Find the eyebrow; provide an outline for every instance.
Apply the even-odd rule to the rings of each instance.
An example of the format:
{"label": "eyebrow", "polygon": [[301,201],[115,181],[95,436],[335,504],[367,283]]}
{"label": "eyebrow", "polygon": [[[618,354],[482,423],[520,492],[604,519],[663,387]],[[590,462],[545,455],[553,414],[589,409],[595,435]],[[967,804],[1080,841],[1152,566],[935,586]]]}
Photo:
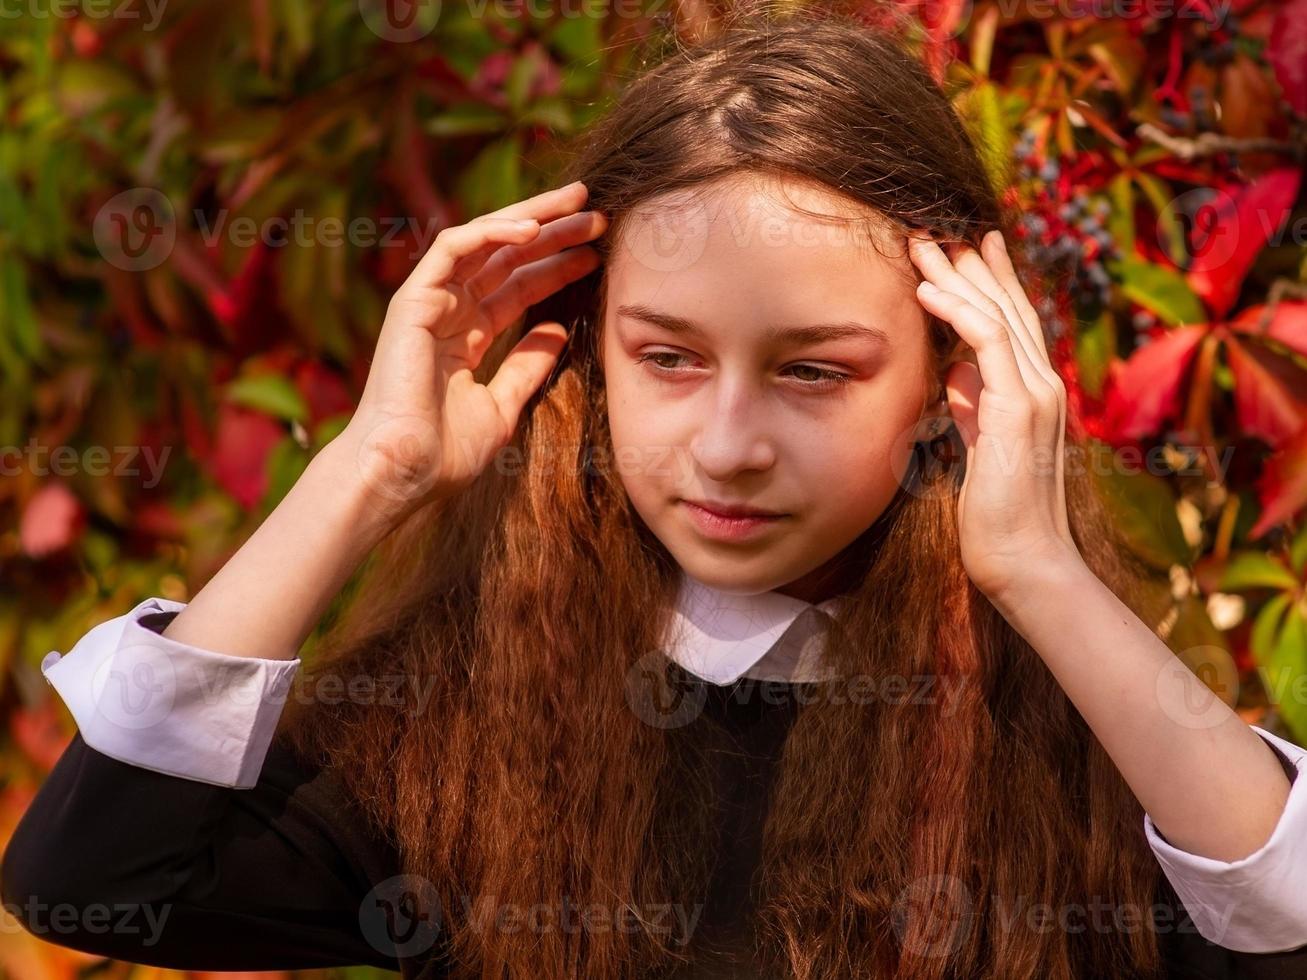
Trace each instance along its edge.
{"label": "eyebrow", "polygon": [[[838,321],[790,327],[770,326],[764,331],[767,340],[787,342],[798,345],[853,338],[865,339],[884,346],[890,346],[892,342],[889,333],[878,327],[854,321]],[[643,321],[675,334],[703,337],[704,332],[701,326],[691,319],[656,310],[639,303],[619,305],[616,311],[618,315]]]}

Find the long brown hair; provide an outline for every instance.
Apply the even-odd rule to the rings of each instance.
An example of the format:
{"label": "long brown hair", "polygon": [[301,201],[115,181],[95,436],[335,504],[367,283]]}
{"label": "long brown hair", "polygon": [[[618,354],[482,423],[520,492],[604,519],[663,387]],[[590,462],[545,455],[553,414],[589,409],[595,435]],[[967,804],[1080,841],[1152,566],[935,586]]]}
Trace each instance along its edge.
{"label": "long brown hair", "polygon": [[[418,513],[382,545],[354,600],[298,679],[404,676],[403,700],[290,698],[281,726],[302,752],[336,768],[377,828],[395,841],[406,872],[426,878],[437,894],[456,976],[540,980],[653,977],[685,953],[678,938],[641,917],[637,928],[515,933],[478,918],[478,910],[570,903],[618,912],[701,902],[713,851],[700,724],[657,726],[631,707],[632,679],[654,663],[678,582],[675,563],[634,514],[611,465],[597,339],[603,304],[603,267],[528,312],[527,326],[547,317],[569,324],[573,335],[553,375],[528,406],[515,441],[464,495]],[[1157,938],[1149,928],[1115,932],[1003,925],[1006,918],[1044,902],[1054,911],[1098,901],[1149,909],[1160,872],[1143,839],[1141,806],[1042,661],[970,582],[960,562],[956,515],[957,461],[940,469],[953,433],[934,443],[888,510],[847,551],[859,575],[826,649],[840,676],[934,678],[935,698],[811,698],[788,734],[767,817],[758,909],[760,954],[778,974],[804,980],[879,977],[1146,977],[1159,969]],[[656,52],[577,143],[562,181],[585,180],[589,203],[613,221],[600,252],[621,232],[623,218],[656,195],[739,173],[789,174],[838,191],[900,228],[921,227],[973,242],[995,227],[1015,246],[1012,216],[1002,206],[968,131],[941,90],[896,34],[844,14],[811,8],[801,14],[740,17],[706,39]],[[1071,530],[1089,566],[1138,611],[1141,575],[1126,556],[1083,466],[1066,470]],[[510,330],[477,372],[484,381],[520,334]],[[937,367],[948,353],[950,331],[929,319]],[[940,903],[955,928],[939,937]]]}

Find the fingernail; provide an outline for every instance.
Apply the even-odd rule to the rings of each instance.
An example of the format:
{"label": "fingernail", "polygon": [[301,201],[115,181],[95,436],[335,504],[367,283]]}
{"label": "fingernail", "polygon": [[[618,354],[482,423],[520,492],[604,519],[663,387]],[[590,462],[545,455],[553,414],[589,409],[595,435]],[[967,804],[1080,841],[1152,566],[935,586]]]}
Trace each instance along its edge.
{"label": "fingernail", "polygon": [[930,295],[938,294],[940,291],[938,288],[928,281],[923,281],[919,285],[919,290],[924,293]]}

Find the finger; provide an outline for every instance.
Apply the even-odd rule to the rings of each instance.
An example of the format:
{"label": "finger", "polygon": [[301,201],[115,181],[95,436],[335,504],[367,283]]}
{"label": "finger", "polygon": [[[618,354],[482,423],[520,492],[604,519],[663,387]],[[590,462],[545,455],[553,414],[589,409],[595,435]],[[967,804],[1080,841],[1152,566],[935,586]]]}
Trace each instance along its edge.
{"label": "finger", "polygon": [[481,312],[489,323],[492,334],[496,336],[512,323],[531,305],[547,297],[565,285],[581,278],[593,271],[602,262],[598,252],[589,246],[580,246],[541,259],[515,270],[499,289],[484,299],[480,305]]}
{"label": "finger", "polygon": [[[582,182],[577,181],[563,187],[552,189],[476,218],[467,223],[442,230],[431,247],[419,262],[409,279],[414,285],[439,287],[449,281],[454,267],[458,262],[479,250],[491,254],[485,247],[491,239],[479,237],[485,227],[512,227],[512,221],[523,220],[533,221],[539,227],[557,218],[576,212],[588,197],[588,190]],[[466,268],[466,262],[460,272],[466,275],[476,270]],[[474,233],[463,229],[478,229]]]}
{"label": "finger", "polygon": [[[986,236],[991,239],[988,246],[990,265],[997,279],[1011,295],[1019,313],[1035,340],[1045,360],[1051,364],[1041,320],[1022,285],[1013,265],[1005,240],[1001,234]],[[986,248],[986,242],[982,239],[982,248]]]}
{"label": "finger", "polygon": [[[1008,255],[1002,233],[995,229],[982,238],[981,246],[991,255],[988,263],[979,255],[974,256],[974,269],[983,266],[985,275],[993,278],[996,287],[1003,289],[1017,311],[1013,323],[1019,324],[1018,333],[1025,338],[1029,355],[1052,391],[1057,404],[1057,419],[1058,453],[1061,458],[1067,412],[1065,383],[1049,359],[1040,321],[1023,288]],[[997,278],[1000,273],[1010,285],[1004,286]]]}
{"label": "finger", "polygon": [[1002,308],[957,270],[942,248],[933,240],[911,239],[909,245],[909,255],[927,279],[940,289],[963,300],[990,320],[1003,327],[1004,332],[1008,334],[1006,348],[1012,352],[1012,359],[1026,388],[1032,391],[1045,383],[1024,348],[1017,340]]}
{"label": "finger", "polygon": [[[1049,358],[1040,318],[1034,309],[1016,273],[1006,246],[1006,242],[1000,231],[994,230],[982,237],[981,248],[987,255],[986,268],[1010,297],[1035,353],[1031,356],[1045,369],[1044,373],[1057,395],[1057,422],[1055,460],[1055,500],[1065,502],[1064,452],[1067,409],[1064,384]],[[1071,538],[1064,503],[1056,509],[1059,529],[1067,539]]]}
{"label": "finger", "polygon": [[508,218],[513,219],[532,218],[543,224],[554,219],[577,211],[588,197],[588,189],[582,181],[576,181],[570,184],[548,190],[481,216],[473,220],[483,220],[491,218]]}
{"label": "finger", "polygon": [[598,212],[588,211],[558,219],[543,227],[539,236],[526,244],[502,247],[464,284],[469,296],[479,302],[502,285],[516,269],[541,258],[590,241],[602,235],[608,226],[608,219]]}
{"label": "finger", "polygon": [[998,281],[984,258],[969,243],[956,244],[953,254],[953,262],[958,271],[1001,308],[1006,319],[1031,364],[1045,381],[1051,383],[1054,372],[1040,348],[1036,344],[1024,320],[1017,311],[1014,300]]}
{"label": "finger", "polygon": [[1018,365],[1010,328],[998,322],[962,297],[939,289],[927,280],[918,285],[917,295],[927,310],[951,323],[964,341],[974,349],[985,388],[1013,404],[1031,404],[1031,394]]}
{"label": "finger", "polygon": [[522,223],[506,218],[493,218],[450,227],[442,230],[400,289],[425,288],[440,288],[450,282],[456,267],[475,254],[483,252],[487,258],[494,251],[486,246],[497,247],[508,244],[522,244],[535,238],[540,232],[540,226],[534,222]]}
{"label": "finger", "polygon": [[556,322],[544,322],[534,327],[510,351],[491,380],[485,386],[496,402],[510,432],[515,430],[524,405],[546,380],[553,369],[568,339],[568,329]]}

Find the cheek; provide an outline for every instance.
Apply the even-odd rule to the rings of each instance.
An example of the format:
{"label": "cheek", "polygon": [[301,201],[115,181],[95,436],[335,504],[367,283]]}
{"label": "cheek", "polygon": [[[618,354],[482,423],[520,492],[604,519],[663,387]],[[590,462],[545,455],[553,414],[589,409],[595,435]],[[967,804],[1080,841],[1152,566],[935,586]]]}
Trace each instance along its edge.
{"label": "cheek", "polygon": [[608,427],[612,445],[611,461],[628,495],[638,507],[648,501],[661,500],[667,492],[685,482],[686,452],[680,442],[669,413],[656,410],[648,404],[639,386],[620,371],[607,373],[605,381]]}
{"label": "cheek", "polygon": [[819,505],[833,521],[852,526],[866,526],[878,516],[898,492],[910,461],[915,433],[914,418],[888,428],[863,429],[851,438],[828,442],[819,451],[806,453],[804,467],[809,485],[823,488]]}

